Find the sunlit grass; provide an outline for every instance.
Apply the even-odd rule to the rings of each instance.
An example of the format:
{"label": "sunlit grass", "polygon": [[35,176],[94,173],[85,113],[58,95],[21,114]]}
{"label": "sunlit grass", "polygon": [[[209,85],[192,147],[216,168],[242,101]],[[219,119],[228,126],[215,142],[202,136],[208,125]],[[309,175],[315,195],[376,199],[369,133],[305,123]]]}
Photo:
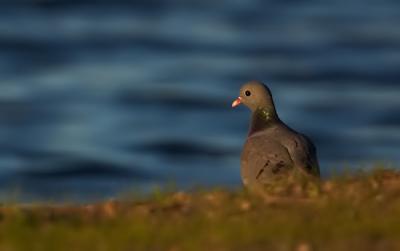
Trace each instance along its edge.
{"label": "sunlit grass", "polygon": [[371,171],[336,177],[325,181],[289,180],[268,188],[264,194],[255,196],[241,190],[234,192],[219,189],[187,193],[181,192],[163,193],[157,190],[153,196],[117,200],[94,204],[77,206],[67,206],[34,205],[26,206],[8,204],[2,206],[0,216],[0,250],[36,250],[40,251],[53,250],[205,250],[337,250],[400,250],[400,173],[395,171],[376,169]]}

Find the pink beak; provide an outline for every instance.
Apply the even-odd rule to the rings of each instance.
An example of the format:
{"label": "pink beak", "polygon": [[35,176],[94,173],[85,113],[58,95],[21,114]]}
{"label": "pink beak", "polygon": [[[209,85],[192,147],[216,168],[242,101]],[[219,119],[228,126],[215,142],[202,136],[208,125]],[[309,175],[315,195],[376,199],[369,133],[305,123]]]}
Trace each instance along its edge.
{"label": "pink beak", "polygon": [[243,98],[239,97],[237,99],[233,101],[232,106],[232,108],[234,108],[242,103],[242,99]]}

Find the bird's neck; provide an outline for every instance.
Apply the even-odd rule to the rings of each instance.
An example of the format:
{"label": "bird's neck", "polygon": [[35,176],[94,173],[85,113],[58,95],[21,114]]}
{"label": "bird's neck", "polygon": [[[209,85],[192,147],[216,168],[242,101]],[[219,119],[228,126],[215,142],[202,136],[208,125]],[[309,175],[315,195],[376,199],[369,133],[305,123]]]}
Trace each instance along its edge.
{"label": "bird's neck", "polygon": [[249,136],[255,133],[271,127],[278,123],[280,121],[274,109],[259,108],[254,111],[253,110],[252,116],[249,133]]}

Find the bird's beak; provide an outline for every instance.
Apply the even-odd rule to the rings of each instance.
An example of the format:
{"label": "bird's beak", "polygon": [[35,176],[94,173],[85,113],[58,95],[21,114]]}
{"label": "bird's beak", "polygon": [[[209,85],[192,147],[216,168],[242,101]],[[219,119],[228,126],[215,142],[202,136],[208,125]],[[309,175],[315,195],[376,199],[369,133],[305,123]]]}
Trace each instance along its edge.
{"label": "bird's beak", "polygon": [[232,108],[234,108],[242,103],[242,99],[243,98],[239,97],[237,99],[233,101],[232,106]]}

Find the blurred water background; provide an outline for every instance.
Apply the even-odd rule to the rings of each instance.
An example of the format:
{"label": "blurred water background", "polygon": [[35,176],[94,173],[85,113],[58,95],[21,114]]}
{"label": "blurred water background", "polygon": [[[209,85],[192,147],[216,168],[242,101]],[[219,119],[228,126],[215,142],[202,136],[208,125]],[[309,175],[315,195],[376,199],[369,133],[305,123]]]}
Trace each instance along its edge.
{"label": "blurred water background", "polygon": [[83,201],[109,198],[131,189],[147,190],[156,185],[174,182],[177,187],[208,186],[240,187],[239,165],[240,151],[247,133],[249,111],[243,107],[233,110],[230,105],[242,83],[254,79],[262,80],[272,88],[281,118],[294,128],[309,135],[316,142],[324,178],[346,167],[363,167],[380,161],[395,166],[400,164],[400,2],[391,0],[279,1],[254,0],[246,1],[210,0],[194,1],[174,0],[110,1],[47,0],[4,1],[0,2],[0,190],[3,200],[14,193],[24,200],[56,200],[63,199]]}

